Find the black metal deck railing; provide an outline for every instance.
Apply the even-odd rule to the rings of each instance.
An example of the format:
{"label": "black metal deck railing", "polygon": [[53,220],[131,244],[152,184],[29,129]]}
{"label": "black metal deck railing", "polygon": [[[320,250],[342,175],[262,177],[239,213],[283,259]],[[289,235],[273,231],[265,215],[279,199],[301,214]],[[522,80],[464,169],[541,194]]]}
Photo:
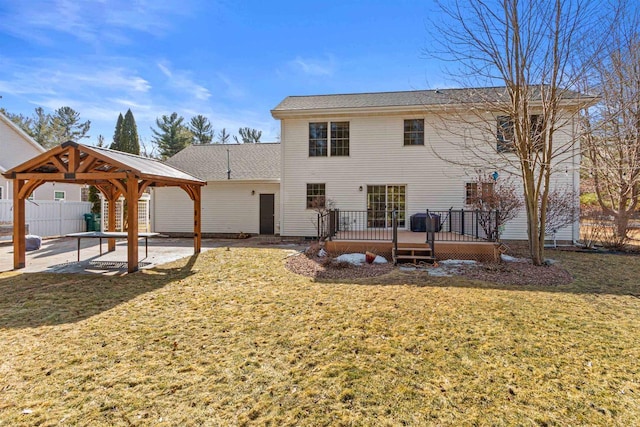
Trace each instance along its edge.
{"label": "black metal deck railing", "polygon": [[394,211],[376,211],[332,210],[318,216],[317,220],[318,228],[318,238],[326,240],[393,241],[398,238],[398,230],[415,230],[425,233],[425,242],[442,241],[467,241],[486,240],[493,241],[497,240],[499,225],[497,211],[486,211],[455,209],[447,210],[428,210],[406,219],[404,212]]}
{"label": "black metal deck railing", "polygon": [[427,217],[436,217],[436,235],[435,240],[442,241],[470,241],[479,240],[496,241],[498,238],[498,231],[500,228],[498,211],[493,210],[489,211],[454,209],[447,210],[426,210]]}
{"label": "black metal deck railing", "polygon": [[335,240],[357,240],[380,241],[391,241],[393,236],[393,211],[388,211],[376,212],[366,211],[344,210],[332,210],[318,216],[318,237],[322,239]]}

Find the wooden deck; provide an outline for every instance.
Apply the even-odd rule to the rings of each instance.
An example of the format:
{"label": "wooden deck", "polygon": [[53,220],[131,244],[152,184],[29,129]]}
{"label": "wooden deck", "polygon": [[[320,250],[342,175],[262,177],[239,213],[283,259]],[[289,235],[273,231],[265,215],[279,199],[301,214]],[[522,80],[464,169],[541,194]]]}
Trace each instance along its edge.
{"label": "wooden deck", "polygon": [[[436,260],[453,259],[467,259],[485,262],[498,262],[500,258],[499,243],[465,237],[466,241],[456,241],[452,239],[461,238],[457,234],[445,232],[435,233],[435,256]],[[339,233],[334,239],[325,242],[325,249],[332,254],[369,251],[384,256],[388,259],[392,260],[392,242],[391,234],[378,236],[388,240],[364,240],[371,237],[371,233],[367,231],[350,231],[343,234]],[[429,248],[429,244],[425,242],[427,233],[421,232],[413,232],[405,230],[398,230],[398,247],[422,247]]]}

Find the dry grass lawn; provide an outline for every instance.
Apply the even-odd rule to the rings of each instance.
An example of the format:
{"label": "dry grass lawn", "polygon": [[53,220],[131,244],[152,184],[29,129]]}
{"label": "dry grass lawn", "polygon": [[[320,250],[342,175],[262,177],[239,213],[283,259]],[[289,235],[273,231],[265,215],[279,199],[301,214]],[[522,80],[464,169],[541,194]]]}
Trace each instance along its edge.
{"label": "dry grass lawn", "polygon": [[286,250],[233,248],[212,250],[193,260],[183,260],[156,269],[122,277],[0,273],[0,425],[161,425],[496,425],[640,425],[640,257],[551,252],[577,279],[564,287],[516,287],[395,271],[386,276],[347,283],[320,283],[289,272],[283,267]]}

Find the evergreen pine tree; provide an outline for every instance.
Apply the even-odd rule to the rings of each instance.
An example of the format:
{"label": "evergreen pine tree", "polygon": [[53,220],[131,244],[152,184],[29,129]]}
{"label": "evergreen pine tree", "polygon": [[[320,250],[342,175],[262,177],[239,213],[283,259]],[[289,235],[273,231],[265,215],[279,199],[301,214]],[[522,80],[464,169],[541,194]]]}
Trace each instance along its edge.
{"label": "evergreen pine tree", "polygon": [[53,127],[54,137],[53,145],[58,145],[70,140],[76,142],[84,138],[88,138],[88,130],[89,132],[91,122],[88,120],[84,122],[80,122],[80,113],[79,113],[70,107],[65,106],[56,110],[50,121]]}
{"label": "evergreen pine tree", "polygon": [[214,135],[214,131],[208,118],[202,115],[197,115],[192,117],[189,123],[188,128],[192,132],[194,140],[193,143],[196,144],[210,144],[212,141]]}
{"label": "evergreen pine tree", "polygon": [[164,159],[171,157],[191,143],[193,136],[191,132],[182,124],[184,120],[183,116],[178,116],[175,111],[169,116],[164,115],[156,120],[156,124],[158,130],[151,128],[154,135],[153,140],[158,147],[161,158]]}
{"label": "evergreen pine tree", "polygon": [[113,141],[109,148],[115,150],[121,151],[120,137],[121,137],[123,121],[123,117],[121,113],[120,113],[117,119],[116,127],[114,132]]}
{"label": "evergreen pine tree", "polygon": [[224,128],[219,132],[218,137],[218,143],[223,144],[228,144],[231,137],[231,135],[227,132],[226,128]]}
{"label": "evergreen pine tree", "polygon": [[125,115],[122,123],[121,132],[119,136],[119,140],[120,146],[119,151],[127,152],[138,155],[140,154],[140,146],[136,123],[133,114],[129,108]]}
{"label": "evergreen pine tree", "polygon": [[244,128],[240,128],[238,132],[241,138],[239,140],[237,136],[234,136],[234,140],[238,143],[259,143],[262,133],[263,132],[256,129],[245,127]]}

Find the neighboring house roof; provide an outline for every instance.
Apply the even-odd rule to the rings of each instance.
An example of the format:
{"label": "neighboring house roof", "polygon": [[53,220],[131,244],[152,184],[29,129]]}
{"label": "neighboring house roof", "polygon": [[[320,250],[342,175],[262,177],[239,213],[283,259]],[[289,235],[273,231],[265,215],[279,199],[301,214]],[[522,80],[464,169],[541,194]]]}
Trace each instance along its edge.
{"label": "neighboring house roof", "polygon": [[[284,113],[290,112],[292,113],[313,110],[369,109],[383,108],[414,107],[425,108],[430,106],[453,105],[492,102],[499,102],[509,96],[505,87],[486,87],[483,88],[447,89],[389,92],[300,96],[290,96],[286,98],[271,111],[274,117],[278,118]],[[594,100],[597,98],[574,91],[565,91],[562,99],[585,102]],[[540,87],[533,91],[533,100],[540,100]]]}
{"label": "neighboring house roof", "polygon": [[12,121],[10,119],[0,112],[0,120],[7,124],[10,128],[20,135],[26,142],[30,144],[35,148],[41,153],[47,150],[37,142],[21,128]]}
{"label": "neighboring house roof", "polygon": [[206,181],[224,181],[228,179],[227,170],[231,169],[230,180],[280,180],[280,143],[254,143],[250,144],[218,144],[190,145],[166,161],[166,163],[185,171]]}

